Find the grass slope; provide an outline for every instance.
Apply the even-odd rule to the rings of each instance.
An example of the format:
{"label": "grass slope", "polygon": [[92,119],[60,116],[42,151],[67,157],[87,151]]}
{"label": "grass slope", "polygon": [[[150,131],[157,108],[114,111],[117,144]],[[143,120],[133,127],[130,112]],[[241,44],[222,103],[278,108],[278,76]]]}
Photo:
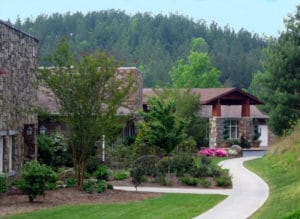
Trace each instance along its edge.
{"label": "grass slope", "polygon": [[[270,188],[270,194],[268,199],[261,209],[258,210],[250,219],[260,218],[272,219],[275,218],[284,218],[288,215],[300,209],[300,121],[292,134],[282,139],[275,145],[271,149],[267,155],[263,158],[246,162],[246,167],[260,175],[268,184]],[[300,213],[299,216],[289,218],[300,218]]]}
{"label": "grass slope", "polygon": [[192,218],[209,209],[221,201],[226,198],[226,196],[218,195],[201,195],[179,194],[164,194],[158,198],[150,199],[139,202],[135,202],[120,204],[86,205],[65,206],[49,209],[37,211],[30,213],[15,215],[5,218],[16,218],[28,219],[37,218],[66,219],[70,218],[73,219],[80,218],[78,219],[89,218],[87,219],[100,218],[107,219],[120,218],[124,219],[128,218],[132,219],[133,218],[158,218],[169,219],[178,218]]}

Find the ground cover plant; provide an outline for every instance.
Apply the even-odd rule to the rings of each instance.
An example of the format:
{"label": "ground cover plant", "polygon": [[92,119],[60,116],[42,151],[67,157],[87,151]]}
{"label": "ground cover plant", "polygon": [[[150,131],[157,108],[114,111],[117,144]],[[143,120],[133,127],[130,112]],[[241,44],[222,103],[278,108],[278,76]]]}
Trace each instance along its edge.
{"label": "ground cover plant", "polygon": [[31,213],[14,215],[5,218],[17,219],[20,218],[24,219],[45,218],[62,218],[66,219],[70,218],[74,219],[79,218],[91,218],[89,219],[98,218],[124,218],[122,219],[131,218],[165,218],[163,219],[172,218],[191,218],[196,216],[209,209],[221,201],[226,198],[226,196],[218,195],[201,195],[179,194],[164,194],[159,197],[138,202],[122,203],[113,204],[93,205],[83,205],[65,206],[49,209],[36,211]]}
{"label": "ground cover plant", "polygon": [[267,156],[263,158],[246,162],[246,167],[258,174],[268,183],[270,190],[269,197],[263,207],[256,212],[251,218],[255,219],[256,218],[300,218],[299,210],[300,208],[300,156],[299,152],[300,148],[300,123],[298,122],[294,132],[290,135],[286,136],[275,145],[273,145]]}

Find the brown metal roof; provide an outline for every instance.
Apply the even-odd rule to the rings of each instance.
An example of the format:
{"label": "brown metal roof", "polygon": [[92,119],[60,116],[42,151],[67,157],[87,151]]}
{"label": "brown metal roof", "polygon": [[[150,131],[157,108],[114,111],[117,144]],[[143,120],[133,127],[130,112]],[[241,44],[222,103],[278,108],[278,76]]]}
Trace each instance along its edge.
{"label": "brown metal roof", "polygon": [[[245,98],[249,98],[252,105],[250,107],[250,117],[255,118],[261,118],[265,119],[270,117],[262,112],[254,105],[263,103],[255,97],[237,88],[191,88],[191,92],[195,94],[200,95],[200,100],[202,105],[200,115],[204,117],[208,118],[212,117],[212,107],[211,103],[219,98],[225,98],[232,94],[236,92],[240,96]],[[232,104],[234,105],[221,105],[221,113],[222,117],[231,118],[241,118],[241,105]],[[143,88],[143,103],[146,104],[149,97],[157,95],[157,91],[162,91],[162,89]]]}
{"label": "brown metal roof", "polygon": [[[250,102],[250,104],[254,105],[258,104],[262,104],[262,101],[261,101],[252,95],[249,94],[245,92],[238,88],[191,88],[191,93],[195,94],[200,95],[200,101],[202,105],[210,105],[215,101],[219,99],[224,99],[224,101],[229,101],[229,95],[235,94],[241,96],[241,98],[249,98]],[[148,97],[156,95],[154,90],[151,88],[144,88],[143,91],[143,103],[147,103]],[[232,103],[228,105],[237,105]]]}
{"label": "brown metal roof", "polygon": [[200,98],[201,104],[205,104],[209,102],[210,101],[222,96],[223,95],[231,92],[236,88],[192,88],[191,91],[192,93],[200,95]]}

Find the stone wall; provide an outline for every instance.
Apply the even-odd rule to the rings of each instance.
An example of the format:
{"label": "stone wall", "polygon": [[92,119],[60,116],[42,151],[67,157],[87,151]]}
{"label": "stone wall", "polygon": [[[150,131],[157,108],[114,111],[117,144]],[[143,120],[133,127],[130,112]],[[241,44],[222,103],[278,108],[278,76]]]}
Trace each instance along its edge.
{"label": "stone wall", "polygon": [[244,138],[250,141],[253,139],[254,133],[254,129],[253,118],[247,117],[242,117],[239,121],[239,137],[244,136]]}
{"label": "stone wall", "polygon": [[[224,125],[224,120],[227,118],[221,117],[213,117],[209,119],[210,125],[209,148],[221,147],[224,146],[222,143],[224,141],[223,137]],[[240,139],[242,135],[246,139],[250,141],[252,140],[254,133],[254,131],[253,118],[247,117],[243,117],[238,119],[238,124],[239,132],[238,130],[239,135],[238,138]]]}
{"label": "stone wall", "polygon": [[[34,112],[37,100],[36,81],[37,58],[38,44],[38,40],[33,37],[22,32],[1,21],[0,22],[0,135],[2,144],[1,148],[3,155],[2,171],[11,174],[18,172],[26,158],[31,159],[36,157],[36,144],[35,133],[37,125],[37,116]],[[33,130],[29,136],[30,132],[26,132],[25,127]]]}
{"label": "stone wall", "polygon": [[210,125],[209,145],[210,149],[211,148],[219,147],[221,143],[223,140],[224,121],[224,118],[222,117],[213,117],[209,119]]}

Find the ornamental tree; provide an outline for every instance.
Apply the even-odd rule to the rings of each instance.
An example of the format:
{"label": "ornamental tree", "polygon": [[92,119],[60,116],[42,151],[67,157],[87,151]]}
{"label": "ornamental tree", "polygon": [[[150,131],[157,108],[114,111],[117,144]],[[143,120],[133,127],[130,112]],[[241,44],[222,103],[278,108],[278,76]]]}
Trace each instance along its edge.
{"label": "ornamental tree", "polygon": [[65,42],[60,44],[54,55],[53,63],[56,68],[42,70],[40,75],[41,85],[50,89],[56,98],[61,117],[60,118],[66,125],[70,133],[69,138],[69,143],[71,147],[73,160],[77,181],[78,187],[81,188],[83,184],[84,173],[87,160],[91,154],[98,140],[104,135],[109,134],[110,131],[119,124],[119,118],[117,115],[117,110],[128,94],[132,86],[132,81],[130,77],[121,80],[116,76],[118,63],[111,57],[99,52],[95,54],[82,57],[76,63],[70,55],[69,45]]}

